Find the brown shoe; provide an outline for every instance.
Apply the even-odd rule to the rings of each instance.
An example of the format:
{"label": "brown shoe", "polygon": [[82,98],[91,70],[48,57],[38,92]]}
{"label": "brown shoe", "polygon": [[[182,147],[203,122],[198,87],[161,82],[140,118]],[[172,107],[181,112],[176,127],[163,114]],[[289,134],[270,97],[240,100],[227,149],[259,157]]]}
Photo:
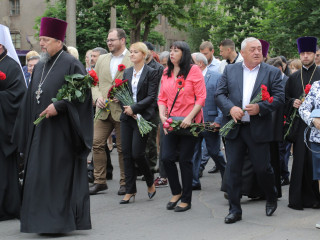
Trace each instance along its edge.
{"label": "brown shoe", "polygon": [[118,191],[118,195],[125,195],[126,194],[126,190],[125,185],[121,185]]}
{"label": "brown shoe", "polygon": [[107,184],[95,184],[97,183],[93,184],[90,188],[89,186],[89,191],[90,195],[94,195],[101,191],[107,190],[108,188]]}

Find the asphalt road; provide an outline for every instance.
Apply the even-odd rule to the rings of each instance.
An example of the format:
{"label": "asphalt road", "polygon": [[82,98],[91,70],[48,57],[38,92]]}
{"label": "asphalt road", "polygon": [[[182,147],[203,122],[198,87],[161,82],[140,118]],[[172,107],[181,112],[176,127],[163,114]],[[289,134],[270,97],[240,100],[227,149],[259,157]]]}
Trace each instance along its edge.
{"label": "asphalt road", "polygon": [[[320,229],[315,229],[315,223],[320,221],[320,210],[308,209],[301,211],[293,210],[287,207],[288,201],[288,186],[283,187],[283,196],[278,202],[278,208],[272,217],[265,216],[265,201],[252,201],[245,197],[242,200],[243,220],[234,224],[224,224],[224,218],[228,212],[228,204],[219,188],[221,183],[220,174],[208,174],[207,171],[214,165],[211,159],[201,179],[202,191],[193,191],[192,209],[186,212],[178,213],[166,210],[166,204],[170,198],[170,187],[157,189],[156,197],[152,200],[148,200],[146,183],[137,179],[137,186],[138,192],[134,203],[119,205],[122,196],[117,196],[119,178],[119,174],[116,151],[114,150],[111,155],[114,166],[114,179],[108,182],[109,190],[91,197],[91,216],[93,229],[88,231],[76,231],[65,235],[53,236],[58,239],[125,240],[163,239],[172,240],[207,240],[211,239],[264,240],[268,239],[285,240],[320,240]],[[34,234],[20,233],[18,220],[0,222],[0,240],[15,239],[47,239],[53,237]]]}

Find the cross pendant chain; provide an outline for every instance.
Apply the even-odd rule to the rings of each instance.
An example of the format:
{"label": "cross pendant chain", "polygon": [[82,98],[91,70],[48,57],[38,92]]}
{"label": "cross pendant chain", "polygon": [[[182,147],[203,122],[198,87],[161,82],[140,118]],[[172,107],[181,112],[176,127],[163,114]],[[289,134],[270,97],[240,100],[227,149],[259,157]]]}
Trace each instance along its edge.
{"label": "cross pendant chain", "polygon": [[41,88],[41,85],[39,85],[38,88],[39,89],[35,92],[36,94],[37,103],[40,104],[40,99],[39,101],[41,93],[43,92]]}

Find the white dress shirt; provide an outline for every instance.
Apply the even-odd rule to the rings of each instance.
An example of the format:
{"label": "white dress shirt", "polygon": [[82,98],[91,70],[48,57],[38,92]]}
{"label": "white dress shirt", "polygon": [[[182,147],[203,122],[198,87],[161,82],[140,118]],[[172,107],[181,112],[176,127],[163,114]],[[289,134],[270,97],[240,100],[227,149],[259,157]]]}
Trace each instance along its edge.
{"label": "white dress shirt", "polygon": [[122,54],[118,55],[120,56],[114,56],[113,53],[110,61],[110,68],[112,79],[113,81],[115,78],[115,76],[118,70],[118,65],[122,63],[124,57],[127,51],[127,49],[125,49]]}
{"label": "white dress shirt", "polygon": [[[243,91],[242,108],[244,109],[246,105],[248,105],[250,102],[250,98],[251,100],[252,93],[256,80],[260,68],[260,64],[255,67],[254,69],[250,70],[250,69],[246,67],[245,63],[243,61],[242,67],[243,65]],[[241,121],[248,122],[250,122],[250,117],[247,111],[245,114],[242,118]]]}
{"label": "white dress shirt", "polygon": [[207,66],[202,72],[203,76],[205,76],[208,70]]}
{"label": "white dress shirt", "polygon": [[133,98],[134,102],[137,102],[137,88],[140,78],[141,75],[144,68],[144,65],[139,72],[135,72],[137,71],[133,68],[133,72],[132,81],[131,83],[132,87]]}

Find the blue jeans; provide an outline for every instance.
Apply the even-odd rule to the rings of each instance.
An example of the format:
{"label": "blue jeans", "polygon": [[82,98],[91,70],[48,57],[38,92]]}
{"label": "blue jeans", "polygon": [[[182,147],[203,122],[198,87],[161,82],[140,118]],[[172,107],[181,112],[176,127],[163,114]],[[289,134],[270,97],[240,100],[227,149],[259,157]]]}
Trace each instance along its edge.
{"label": "blue jeans", "polygon": [[203,132],[198,138],[196,143],[193,157],[192,162],[193,160],[193,186],[195,186],[200,185],[199,174],[200,167],[201,161],[201,155],[202,150],[201,148],[202,140],[204,139],[205,141],[209,156],[213,159],[217,167],[220,171],[221,177],[223,178],[224,173],[226,165],[226,162],[223,154],[220,149],[221,142],[221,138],[218,132]]}

